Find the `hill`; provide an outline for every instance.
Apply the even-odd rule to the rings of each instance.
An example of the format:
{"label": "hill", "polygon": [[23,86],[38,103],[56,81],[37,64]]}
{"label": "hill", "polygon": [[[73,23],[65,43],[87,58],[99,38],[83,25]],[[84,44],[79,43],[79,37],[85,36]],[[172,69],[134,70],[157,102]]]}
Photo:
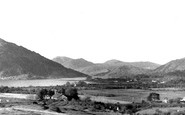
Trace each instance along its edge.
{"label": "hill", "polygon": [[110,77],[118,77],[129,76],[133,75],[142,74],[146,73],[152,69],[155,68],[159,67],[159,65],[154,63],[148,62],[123,62],[115,59],[109,60],[103,63],[100,63],[96,64],[85,60],[81,58],[79,59],[73,59],[66,57],[57,57],[53,59],[53,60],[61,64],[66,67],[77,70],[77,71],[93,76]]}
{"label": "hill", "polygon": [[44,57],[39,54],[29,50],[21,46],[19,46],[13,43],[8,42],[2,39],[0,39],[0,79],[34,79],[49,78],[53,78],[72,77],[84,77],[88,76],[84,74],[73,70],[72,69],[68,69],[63,66]]}
{"label": "hill", "polygon": [[143,68],[144,69],[148,69],[152,70],[155,69],[161,65],[155,63],[149,62],[131,62],[130,64],[136,67]]}
{"label": "hill", "polygon": [[177,71],[184,71],[185,69],[185,58],[183,58],[181,59],[173,60],[159,67],[154,71],[159,72],[165,73]]}
{"label": "hill", "polygon": [[104,63],[104,64],[115,65],[121,66],[126,65],[130,65],[141,68],[146,69],[152,69],[150,70],[155,69],[161,65],[155,63],[149,62],[123,62],[118,60],[112,59],[114,60],[109,60]]}
{"label": "hill", "polygon": [[57,57],[56,57],[52,60],[63,65],[65,65],[65,63],[69,63],[68,62],[73,60],[73,59],[68,57],[62,56],[64,57],[59,56]]}
{"label": "hill", "polygon": [[112,78],[127,77],[134,75],[140,74],[144,74],[148,72],[149,71],[151,70],[136,67],[131,65],[125,65],[119,66],[115,65],[111,65],[97,64],[98,65],[91,66],[84,68],[80,69],[79,71],[83,73],[88,74],[92,76],[102,77],[107,78]]}
{"label": "hill", "polygon": [[82,68],[94,65],[94,63],[88,61],[82,58],[76,59],[74,59],[66,57],[57,57],[52,60],[54,61],[61,64],[66,67],[69,68],[77,70],[80,68]]}
{"label": "hill", "polygon": [[179,59],[173,60],[155,69],[152,73],[163,74],[161,75],[175,76],[173,77],[178,76],[185,76],[185,58],[181,58],[183,59]]}

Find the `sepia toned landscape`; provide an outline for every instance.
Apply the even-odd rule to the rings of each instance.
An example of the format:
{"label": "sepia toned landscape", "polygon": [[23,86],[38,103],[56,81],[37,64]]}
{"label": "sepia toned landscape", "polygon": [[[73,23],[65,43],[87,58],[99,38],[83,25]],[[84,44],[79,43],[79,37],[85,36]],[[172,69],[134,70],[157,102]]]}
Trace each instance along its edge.
{"label": "sepia toned landscape", "polygon": [[40,55],[21,46],[6,41],[2,39],[0,41],[0,49],[1,53],[0,58],[1,72],[0,103],[1,108],[0,111],[1,114],[13,115],[11,114],[20,115],[72,115],[90,115],[94,114],[99,115],[111,115],[134,114],[180,114],[185,112],[185,98],[185,80],[183,76],[185,75],[184,71],[185,60],[184,58],[171,61],[166,64],[162,65],[149,62],[124,62],[117,60],[110,60],[103,63],[94,63],[81,58],[79,59],[74,59],[66,57],[57,57],[52,60],[47,59]]}
{"label": "sepia toned landscape", "polygon": [[84,0],[0,0],[0,115],[185,115],[185,54],[183,53],[185,48],[184,42],[185,34],[185,0]]}

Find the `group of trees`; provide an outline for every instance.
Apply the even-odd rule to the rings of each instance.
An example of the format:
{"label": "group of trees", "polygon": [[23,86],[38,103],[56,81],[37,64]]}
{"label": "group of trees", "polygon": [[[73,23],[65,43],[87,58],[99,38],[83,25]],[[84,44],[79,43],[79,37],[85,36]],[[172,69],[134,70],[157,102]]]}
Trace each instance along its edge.
{"label": "group of trees", "polygon": [[40,89],[42,90],[38,91],[37,95],[39,100],[44,100],[47,95],[51,100],[51,98],[55,93],[55,91],[50,89],[49,90],[45,89]]}
{"label": "group of trees", "polygon": [[73,87],[71,87],[64,89],[65,88],[58,89],[60,90],[52,89],[47,90],[49,89],[42,89],[38,91],[37,95],[39,100],[41,100],[41,101],[46,99],[46,97],[49,97],[51,99],[52,96],[56,94],[55,93],[64,95],[65,96],[66,96],[69,101],[73,99],[78,100],[79,99],[77,89]]}
{"label": "group of trees", "polygon": [[0,88],[0,92],[3,93],[27,93],[27,91],[22,88],[18,87],[13,87],[1,86]]}

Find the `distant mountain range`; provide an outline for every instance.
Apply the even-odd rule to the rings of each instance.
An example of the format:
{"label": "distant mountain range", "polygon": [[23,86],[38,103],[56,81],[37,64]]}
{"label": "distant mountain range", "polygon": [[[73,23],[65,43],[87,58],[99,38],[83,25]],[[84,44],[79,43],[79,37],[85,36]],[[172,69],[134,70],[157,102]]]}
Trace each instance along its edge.
{"label": "distant mountain range", "polygon": [[70,68],[86,74],[93,76],[97,76],[112,77],[117,77],[128,76],[140,74],[144,74],[147,73],[153,69],[154,69],[160,66],[161,65],[150,62],[124,62],[117,60],[111,60],[107,61],[104,63],[98,63],[98,64],[90,62],[86,60],[81,58],[79,59],[74,59],[66,57],[57,57],[52,60],[55,61],[59,63],[68,68]]}
{"label": "distant mountain range", "polygon": [[68,68],[66,68],[60,64],[57,63],[44,57],[39,54],[29,50],[21,46],[17,46],[16,44],[8,42],[2,39],[0,39],[0,79],[30,79],[53,78],[72,77],[85,77],[89,76],[79,72],[78,72]]}
{"label": "distant mountain range", "polygon": [[114,60],[109,60],[103,63],[98,63],[98,64],[90,62],[84,59],[73,59],[66,57],[59,57],[52,59],[68,68],[70,68],[89,75],[93,76],[112,77],[119,77],[135,75],[140,74],[155,75],[174,76],[179,76],[184,77],[185,75],[185,58],[174,60],[171,61],[163,65],[155,64],[157,63],[147,62],[124,62],[119,60],[113,59]]}
{"label": "distant mountain range", "polygon": [[78,59],[74,59],[66,57],[57,57],[52,60],[54,61],[61,64],[66,67],[68,68],[75,69],[83,68],[89,66],[96,65],[94,63],[87,61],[86,60],[82,58]]}
{"label": "distant mountain range", "polygon": [[2,39],[0,39],[0,79],[45,79],[52,78],[75,77],[83,77],[94,76],[107,78],[114,77],[124,77],[136,75],[141,74],[154,75],[173,76],[179,76],[184,77],[185,75],[185,58],[174,60],[167,63],[163,65],[156,64],[151,62],[125,62],[118,60],[112,59],[114,60],[109,60],[103,63],[94,63],[86,60],[82,58],[78,59],[74,59],[66,57],[57,57],[53,59],[53,61],[46,58],[35,52],[29,50],[21,46],[19,46],[13,43],[8,42]]}

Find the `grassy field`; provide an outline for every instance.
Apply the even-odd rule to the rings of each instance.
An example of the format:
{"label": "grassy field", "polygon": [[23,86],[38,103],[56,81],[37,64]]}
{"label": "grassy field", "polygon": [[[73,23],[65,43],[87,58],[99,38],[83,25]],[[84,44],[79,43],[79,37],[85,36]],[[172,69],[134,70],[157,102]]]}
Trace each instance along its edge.
{"label": "grassy field", "polygon": [[[137,112],[138,113],[142,115],[147,114],[148,115],[152,115],[156,113],[156,111],[160,111],[164,113],[168,113],[168,112],[172,113],[176,113],[182,111],[183,111],[184,114],[185,112],[184,113],[185,109],[185,108],[177,107],[172,107],[164,108],[156,107],[154,108],[148,109]],[[178,114],[181,115],[185,115],[183,114]]]}
{"label": "grassy field", "polygon": [[80,80],[84,80],[87,78],[82,77],[84,78],[80,78],[80,77],[78,78],[69,78],[53,79],[47,79],[31,80],[0,80],[0,84],[1,86],[16,87],[21,87],[36,86],[50,86],[63,85],[67,83],[68,82],[72,83],[76,82]]}
{"label": "grassy field", "polygon": [[152,92],[155,92],[160,94],[160,99],[163,100],[166,96],[169,100],[170,99],[181,97],[181,98],[185,97],[185,91],[177,90],[154,90],[156,91],[148,90],[131,89],[105,89],[101,90],[83,90],[79,91],[79,93],[84,94],[96,96],[105,96],[109,98],[110,99],[125,101],[132,102],[141,102],[141,100],[146,100],[148,95]]}

